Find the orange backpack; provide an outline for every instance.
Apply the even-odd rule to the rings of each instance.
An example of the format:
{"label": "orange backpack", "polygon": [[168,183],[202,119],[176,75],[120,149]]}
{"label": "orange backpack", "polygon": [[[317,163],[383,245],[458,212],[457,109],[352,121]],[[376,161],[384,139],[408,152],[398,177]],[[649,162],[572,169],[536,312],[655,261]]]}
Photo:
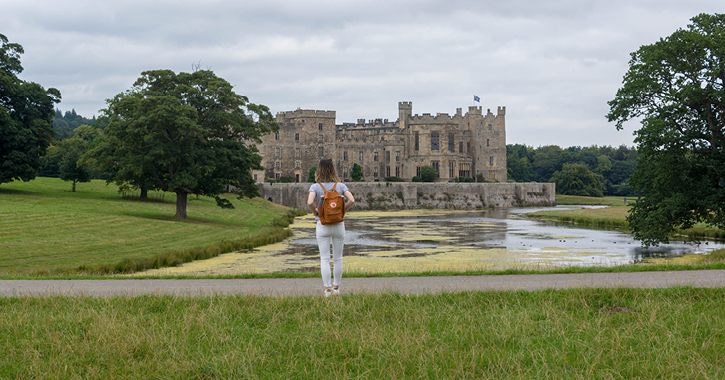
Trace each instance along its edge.
{"label": "orange backpack", "polygon": [[324,225],[330,224],[334,224],[344,221],[345,207],[343,196],[335,190],[337,183],[336,181],[331,190],[329,191],[320,183],[318,183],[325,192],[323,198],[322,205],[318,207],[318,214],[320,222]]}

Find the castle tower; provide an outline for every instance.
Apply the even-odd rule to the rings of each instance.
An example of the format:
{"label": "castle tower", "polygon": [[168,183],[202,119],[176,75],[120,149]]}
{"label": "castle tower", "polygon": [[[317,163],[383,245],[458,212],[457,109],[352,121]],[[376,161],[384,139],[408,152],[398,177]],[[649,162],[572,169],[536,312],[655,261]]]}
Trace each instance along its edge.
{"label": "castle tower", "polygon": [[399,102],[399,118],[398,120],[400,124],[400,128],[405,129],[408,124],[408,120],[412,115],[412,102]]}

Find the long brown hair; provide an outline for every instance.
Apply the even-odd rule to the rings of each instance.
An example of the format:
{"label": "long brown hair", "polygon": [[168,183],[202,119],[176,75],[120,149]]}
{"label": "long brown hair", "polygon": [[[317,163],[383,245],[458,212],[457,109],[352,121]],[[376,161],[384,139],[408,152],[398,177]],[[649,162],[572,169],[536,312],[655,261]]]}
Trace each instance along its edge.
{"label": "long brown hair", "polygon": [[315,172],[315,178],[316,182],[341,182],[336,172],[336,170],[333,164],[332,159],[321,159]]}

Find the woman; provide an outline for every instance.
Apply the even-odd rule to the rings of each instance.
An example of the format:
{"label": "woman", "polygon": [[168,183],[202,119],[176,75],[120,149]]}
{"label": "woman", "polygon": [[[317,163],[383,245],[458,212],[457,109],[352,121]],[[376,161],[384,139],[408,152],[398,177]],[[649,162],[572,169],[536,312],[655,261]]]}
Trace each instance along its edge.
{"label": "woman", "polygon": [[[345,184],[341,183],[331,159],[321,159],[315,173],[315,178],[317,182],[310,187],[307,203],[309,208],[315,216],[317,221],[316,234],[321,260],[321,271],[324,288],[324,294],[327,298],[332,294],[338,295],[343,271],[342,259],[345,231],[344,222],[324,225],[319,222],[318,209],[321,205],[325,190],[320,186],[320,182],[330,192],[334,185],[335,191],[343,195],[345,199],[345,211],[349,210],[353,205],[355,201],[353,196]],[[330,248],[331,244],[334,264],[334,281],[331,283],[330,256]]]}

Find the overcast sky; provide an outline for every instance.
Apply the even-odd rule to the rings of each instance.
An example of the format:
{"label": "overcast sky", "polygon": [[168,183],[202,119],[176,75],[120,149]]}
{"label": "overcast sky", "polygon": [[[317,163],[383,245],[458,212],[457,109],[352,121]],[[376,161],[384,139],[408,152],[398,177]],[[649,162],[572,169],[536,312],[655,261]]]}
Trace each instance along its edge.
{"label": "overcast sky", "polygon": [[[488,1],[426,0],[239,1],[225,0],[190,1],[122,0],[0,0],[0,33],[24,47],[22,79],[61,90],[63,101],[57,107],[64,111],[72,109],[86,117],[99,114],[107,99],[128,89],[143,70],[162,69],[190,72],[194,63],[210,69],[234,85],[236,93],[248,96],[251,101],[269,106],[273,113],[301,108],[337,111],[337,123],[376,118],[397,119],[398,101],[413,101],[413,113],[455,113],[457,108],[479,105],[495,113],[498,106],[506,106],[507,142],[539,146],[633,145],[634,121],[622,132],[606,121],[607,102],[613,98],[628,67],[629,53],[687,26],[689,19],[699,13],[725,13],[723,0],[617,0],[601,1],[567,0],[548,1],[528,0]],[[474,94],[480,97],[480,104],[473,101]]]}

